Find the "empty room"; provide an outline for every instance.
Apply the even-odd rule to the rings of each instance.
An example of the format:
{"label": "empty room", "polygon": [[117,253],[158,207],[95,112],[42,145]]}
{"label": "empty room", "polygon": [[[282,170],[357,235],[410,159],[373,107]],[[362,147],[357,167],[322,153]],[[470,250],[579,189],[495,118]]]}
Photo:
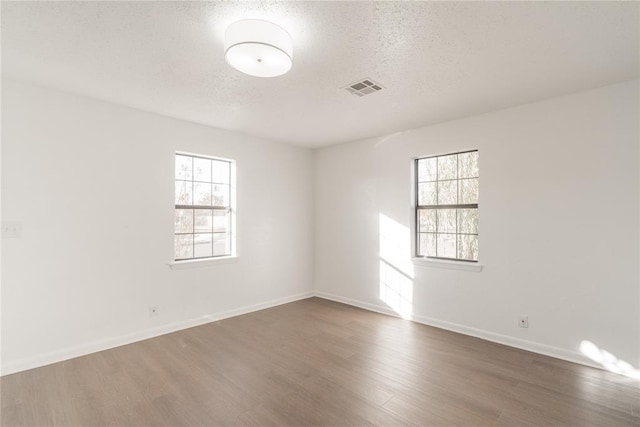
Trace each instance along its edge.
{"label": "empty room", "polygon": [[14,426],[640,426],[640,2],[411,2],[1,1],[1,80],[0,425]]}

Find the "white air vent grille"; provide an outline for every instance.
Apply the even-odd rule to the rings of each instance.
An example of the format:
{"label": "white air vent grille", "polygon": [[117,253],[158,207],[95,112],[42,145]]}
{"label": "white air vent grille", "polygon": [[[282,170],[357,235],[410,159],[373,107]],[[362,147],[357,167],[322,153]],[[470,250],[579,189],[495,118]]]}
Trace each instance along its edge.
{"label": "white air vent grille", "polygon": [[366,78],[346,86],[344,89],[356,96],[361,97],[382,90],[383,86],[371,79]]}

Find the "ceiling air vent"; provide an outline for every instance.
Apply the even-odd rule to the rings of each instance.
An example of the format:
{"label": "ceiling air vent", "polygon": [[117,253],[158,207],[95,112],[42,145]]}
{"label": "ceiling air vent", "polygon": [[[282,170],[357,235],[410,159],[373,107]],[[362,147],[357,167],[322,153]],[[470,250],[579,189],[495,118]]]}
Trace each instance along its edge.
{"label": "ceiling air vent", "polygon": [[343,88],[354,95],[361,97],[382,90],[383,86],[370,79],[362,79]]}

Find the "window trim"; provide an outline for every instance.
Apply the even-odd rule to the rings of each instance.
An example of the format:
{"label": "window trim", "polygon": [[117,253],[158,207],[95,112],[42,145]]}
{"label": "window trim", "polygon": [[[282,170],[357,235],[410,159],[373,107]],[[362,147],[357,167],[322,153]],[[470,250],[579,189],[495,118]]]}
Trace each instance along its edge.
{"label": "window trim", "polygon": [[[412,258],[414,264],[432,267],[437,267],[462,270],[475,271],[482,271],[484,266],[479,263],[479,259],[473,260],[467,259],[419,255],[420,236],[419,217],[420,210],[431,209],[477,209],[479,216],[479,203],[467,204],[431,205],[419,205],[419,183],[418,162],[421,160],[462,154],[480,151],[476,148],[453,152],[419,157],[413,158],[413,193],[414,200],[412,212],[413,239]],[[458,177],[454,181],[459,181],[462,179]],[[479,232],[475,234],[479,239]],[[460,234],[455,232],[456,236]],[[479,180],[479,174],[477,178]]]}
{"label": "window trim", "polygon": [[236,255],[229,256],[221,256],[206,258],[199,258],[175,261],[166,264],[173,270],[179,270],[197,268],[207,267],[222,264],[236,263],[240,258]]}
{"label": "window trim", "polygon": [[[176,181],[181,181],[175,178],[175,171],[176,159],[178,155],[209,160],[229,162],[229,202],[227,206],[185,205],[180,205],[175,203],[175,195],[172,209],[174,217],[176,209],[194,209],[221,210],[229,212],[229,225],[230,251],[228,254],[180,259],[175,259],[175,222],[173,232],[174,239],[171,261],[166,264],[173,270],[203,267],[211,265],[237,262],[238,255],[237,246],[236,223],[236,160],[222,157],[176,150],[173,154],[173,166],[174,174],[172,180],[173,193],[175,194]],[[180,234],[196,234],[194,233],[177,233]],[[223,185],[228,185],[225,183],[217,183]],[[216,184],[213,180],[210,184]]]}
{"label": "window trim", "polygon": [[449,259],[425,257],[413,257],[412,261],[414,265],[418,266],[447,269],[469,271],[476,272],[480,272],[484,269],[484,265],[476,261],[456,259],[455,260]]}

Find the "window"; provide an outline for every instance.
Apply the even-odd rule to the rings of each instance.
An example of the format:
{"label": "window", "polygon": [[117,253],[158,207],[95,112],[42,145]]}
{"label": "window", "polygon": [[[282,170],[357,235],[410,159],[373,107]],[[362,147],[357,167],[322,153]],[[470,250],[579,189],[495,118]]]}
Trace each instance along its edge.
{"label": "window", "polygon": [[232,199],[233,195],[232,176],[233,161],[196,155],[177,153],[175,159],[175,261],[210,258],[232,255],[233,246],[232,229]]}
{"label": "window", "polygon": [[478,150],[416,159],[416,256],[478,262],[478,203],[479,183]]}

